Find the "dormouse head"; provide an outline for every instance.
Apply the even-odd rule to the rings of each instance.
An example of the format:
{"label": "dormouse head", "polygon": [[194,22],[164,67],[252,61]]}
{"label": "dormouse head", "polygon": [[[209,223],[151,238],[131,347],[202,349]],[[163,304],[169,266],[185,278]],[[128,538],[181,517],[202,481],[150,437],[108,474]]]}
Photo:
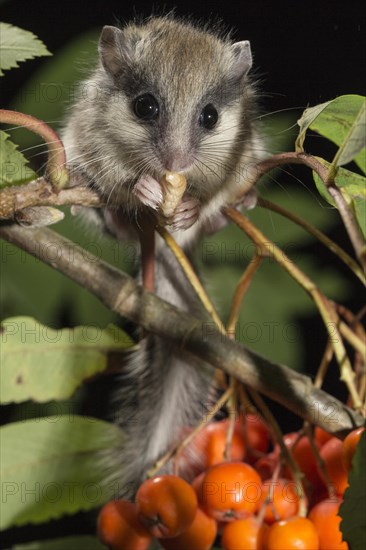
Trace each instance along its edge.
{"label": "dormouse head", "polygon": [[251,89],[247,81],[247,74],[252,64],[250,45],[248,41],[234,43],[227,37],[222,38],[207,30],[170,18],[152,18],[142,25],[131,24],[122,29],[109,26],[104,27],[99,41],[100,69],[107,77],[111,98],[105,106],[108,125],[112,131],[115,144],[119,143],[140,168],[141,173],[145,171],[158,178],[167,170],[193,174],[197,180],[223,180],[250,129]]}

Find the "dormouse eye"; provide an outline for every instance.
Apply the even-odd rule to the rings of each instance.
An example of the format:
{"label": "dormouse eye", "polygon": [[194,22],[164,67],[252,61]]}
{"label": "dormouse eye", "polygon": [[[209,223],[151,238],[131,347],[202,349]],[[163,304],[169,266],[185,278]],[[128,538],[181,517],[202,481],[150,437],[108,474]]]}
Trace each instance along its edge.
{"label": "dormouse eye", "polygon": [[203,109],[201,113],[199,118],[199,122],[201,126],[207,129],[212,129],[216,124],[218,120],[218,113],[216,109],[212,104],[207,104]]}
{"label": "dormouse eye", "polygon": [[134,112],[138,118],[148,121],[154,120],[158,117],[159,113],[159,105],[157,101],[153,95],[149,94],[143,94],[135,99],[133,105]]}

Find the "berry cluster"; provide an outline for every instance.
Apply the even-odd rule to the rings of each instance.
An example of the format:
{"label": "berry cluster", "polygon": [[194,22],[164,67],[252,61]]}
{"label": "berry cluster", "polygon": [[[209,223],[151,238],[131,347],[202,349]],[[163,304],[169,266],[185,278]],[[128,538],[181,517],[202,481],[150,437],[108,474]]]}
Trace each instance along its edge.
{"label": "berry cluster", "polygon": [[[271,441],[270,432],[264,421],[254,415],[246,415],[244,422],[235,421],[229,446],[227,439],[229,420],[209,423],[191,442],[196,455],[198,449],[203,459],[204,465],[191,483],[176,475],[162,475],[149,478],[138,489],[134,503],[122,499],[109,502],[101,510],[98,520],[99,539],[113,550],[147,550],[153,538],[157,538],[165,550],[210,550],[219,536],[223,550],[281,550],[285,549],[322,550],[347,550],[348,546],[343,540],[339,527],[341,518],[337,515],[355,450],[364,428],[352,431],[343,442],[317,427],[311,439],[302,433],[285,434],[283,441],[302,473],[304,494],[300,494],[290,468],[282,459],[280,447],[277,442],[270,450]],[[178,459],[188,461],[190,454],[189,444]],[[300,499],[306,503],[307,515],[301,513]]]}

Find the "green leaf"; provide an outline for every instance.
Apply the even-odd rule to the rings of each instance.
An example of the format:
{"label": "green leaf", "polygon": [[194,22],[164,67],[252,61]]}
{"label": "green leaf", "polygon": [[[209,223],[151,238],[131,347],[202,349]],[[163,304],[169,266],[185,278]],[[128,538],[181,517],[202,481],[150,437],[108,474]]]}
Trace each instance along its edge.
{"label": "green leaf", "polygon": [[3,131],[0,130],[0,165],[1,169],[0,178],[0,189],[14,185],[18,185],[29,182],[37,177],[35,173],[28,167],[28,160],[24,157],[22,153],[18,151],[18,146],[8,139],[9,135]]}
{"label": "green leaf", "polygon": [[111,452],[122,445],[123,439],[122,431],[114,425],[93,418],[70,415],[41,418],[8,424],[0,429],[1,441],[1,465],[2,492],[0,528],[5,529],[30,523],[39,523],[58,518],[64,514],[70,514],[95,508],[115,496],[118,488],[106,482],[106,463],[101,458],[106,451]]}
{"label": "green leaf", "polygon": [[297,122],[300,129],[298,136],[296,140],[296,151],[302,152],[304,150],[303,146],[306,135],[306,132],[312,123],[320,114],[332,101],[329,101],[322,104],[306,109],[303,113],[301,117]]}
{"label": "green leaf", "polygon": [[7,23],[0,23],[0,47],[1,51],[0,72],[0,76],[4,75],[3,70],[6,70],[19,67],[18,62],[20,62],[37,57],[52,55],[41,41],[34,34],[30,32],[11,25]]}
{"label": "green leaf", "polygon": [[73,550],[79,549],[92,550],[105,550],[106,546],[101,543],[96,537],[88,536],[77,536],[73,537],[67,537],[59,539],[53,539],[42,541],[33,542],[28,544],[12,546],[12,550],[64,550],[68,549]]}
{"label": "green leaf", "polygon": [[366,471],[365,467],[366,459],[366,431],[364,431],[358,444],[356,452],[353,458],[351,470],[349,474],[349,486],[344,494],[344,499],[340,509],[340,516],[342,517],[341,530],[344,538],[347,542],[352,550],[362,550],[365,548],[366,532]]}
{"label": "green leaf", "polygon": [[94,325],[56,330],[38,323],[35,319],[28,317],[13,317],[2,322],[1,355],[2,378],[1,395],[1,403],[20,402],[30,399],[39,402],[64,399],[71,396],[82,381],[105,369],[108,361],[107,353],[112,351],[118,352],[131,348],[134,344],[128,335],[116,327],[112,325],[103,330]]}
{"label": "green leaf", "polygon": [[363,103],[345,139],[341,145],[334,159],[332,164],[336,167],[342,166],[350,162],[357,157],[357,154],[360,153],[359,163],[365,174],[366,150],[366,99]]}
{"label": "green leaf", "polygon": [[296,143],[296,150],[303,150],[303,144],[307,130],[310,128],[335,143],[340,149],[335,158],[336,166],[343,165],[354,160],[361,170],[366,174],[366,140],[365,117],[366,101],[365,97],[357,95],[347,95],[336,98],[336,99],[305,110],[298,122],[300,130]]}
{"label": "green leaf", "polygon": [[[348,205],[352,208],[362,232],[366,239],[366,178],[363,176],[350,171],[344,168],[338,168],[335,178],[335,182],[341,191]],[[335,206],[333,199],[329,193],[326,186],[320,177],[314,172],[313,173],[314,181],[320,193],[327,202],[332,205]],[[317,161],[321,162],[329,171],[331,165],[321,158],[317,157]]]}

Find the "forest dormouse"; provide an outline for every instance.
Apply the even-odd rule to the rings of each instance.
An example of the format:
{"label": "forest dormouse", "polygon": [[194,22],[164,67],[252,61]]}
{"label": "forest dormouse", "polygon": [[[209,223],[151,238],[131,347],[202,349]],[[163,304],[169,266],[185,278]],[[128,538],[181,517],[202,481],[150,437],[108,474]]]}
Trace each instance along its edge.
{"label": "forest dormouse", "polygon": [[[256,164],[265,154],[257,126],[256,91],[248,74],[253,62],[249,41],[236,42],[218,29],[167,16],[131,23],[122,28],[104,26],[99,43],[99,63],[89,79],[82,83],[77,100],[70,110],[63,134],[69,168],[82,172],[89,184],[103,196],[109,206],[100,211],[90,210],[87,216],[101,231],[105,228],[119,239],[145,215],[160,208],[163,198],[160,180],[167,171],[183,173],[187,181],[187,190],[173,217],[165,222],[180,245],[188,252],[204,232],[216,227],[221,208],[251,187]],[[171,447],[187,427],[196,425],[203,416],[211,395],[213,368],[158,337],[150,334],[143,339],[123,370],[116,394],[120,409],[118,420],[126,435],[124,447],[111,454],[109,468],[123,495],[131,495],[155,461]],[[199,308],[195,295],[169,250],[158,239],[155,263],[156,294],[181,309],[196,312]]]}

